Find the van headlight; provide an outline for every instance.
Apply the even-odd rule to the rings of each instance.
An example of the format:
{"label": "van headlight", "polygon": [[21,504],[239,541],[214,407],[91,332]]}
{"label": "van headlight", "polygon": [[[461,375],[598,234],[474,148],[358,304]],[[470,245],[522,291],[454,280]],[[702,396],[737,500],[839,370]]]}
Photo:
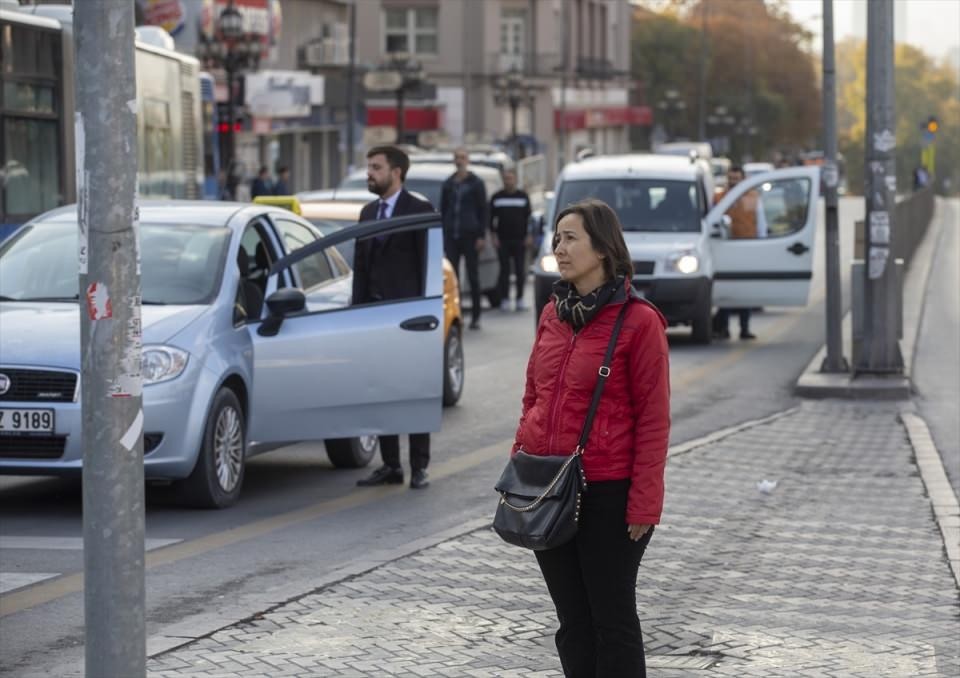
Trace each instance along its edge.
{"label": "van headlight", "polygon": [[699,259],[696,253],[692,251],[681,251],[669,255],[666,260],[666,270],[688,275],[695,273],[699,270]]}
{"label": "van headlight", "polygon": [[544,256],[540,259],[540,266],[544,272],[555,273],[559,272],[559,269],[556,258],[552,253]]}
{"label": "van headlight", "polygon": [[153,384],[173,379],[179,376],[184,370],[188,361],[188,355],[185,351],[169,346],[148,346],[143,349],[142,360],[142,369],[143,381],[145,385]]}

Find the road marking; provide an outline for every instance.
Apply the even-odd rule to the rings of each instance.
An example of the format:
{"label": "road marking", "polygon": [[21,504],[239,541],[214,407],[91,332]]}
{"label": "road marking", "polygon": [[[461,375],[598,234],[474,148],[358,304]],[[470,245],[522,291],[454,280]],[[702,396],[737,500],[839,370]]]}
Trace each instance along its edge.
{"label": "road marking", "polygon": [[[195,539],[160,548],[146,555],[146,570],[172,563],[308,521],[398,495],[408,491],[404,484],[355,490],[346,495]],[[0,596],[0,618],[83,590],[83,573],[79,572],[54,579],[23,590]],[[442,479],[497,458],[506,458],[513,441],[512,437],[434,465],[431,469],[431,477],[436,480]],[[691,371],[673,382],[673,389],[687,386],[735,363],[757,344],[745,344]],[[779,318],[766,330],[765,335],[770,341],[786,333],[803,315],[799,313],[791,313]],[[818,295],[808,306],[821,302],[822,296]]]}
{"label": "road marking", "polygon": [[[83,550],[83,537],[32,537],[0,535],[0,551],[8,549],[66,550]],[[146,539],[145,546],[147,551],[153,550],[181,542],[181,539]]]}

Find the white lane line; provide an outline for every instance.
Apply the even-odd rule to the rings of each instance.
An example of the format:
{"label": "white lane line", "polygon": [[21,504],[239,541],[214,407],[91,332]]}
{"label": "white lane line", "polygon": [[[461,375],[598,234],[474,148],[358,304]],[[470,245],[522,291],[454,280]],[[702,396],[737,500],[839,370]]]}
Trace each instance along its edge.
{"label": "white lane line", "polygon": [[[0,550],[7,549],[69,550],[83,550],[83,537],[42,537],[8,536],[0,535]],[[148,551],[178,543],[183,539],[146,539],[144,550]]]}
{"label": "white lane line", "polygon": [[0,594],[31,585],[44,580],[59,576],[61,573],[31,573],[9,572],[0,572]]}

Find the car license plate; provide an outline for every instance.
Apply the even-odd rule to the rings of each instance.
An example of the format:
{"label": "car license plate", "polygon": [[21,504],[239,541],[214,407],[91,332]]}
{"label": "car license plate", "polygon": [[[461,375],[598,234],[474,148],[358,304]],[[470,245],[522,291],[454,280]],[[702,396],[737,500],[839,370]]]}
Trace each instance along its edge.
{"label": "car license plate", "polygon": [[7,433],[53,433],[55,426],[55,411],[51,409],[22,409],[0,408],[0,434]]}

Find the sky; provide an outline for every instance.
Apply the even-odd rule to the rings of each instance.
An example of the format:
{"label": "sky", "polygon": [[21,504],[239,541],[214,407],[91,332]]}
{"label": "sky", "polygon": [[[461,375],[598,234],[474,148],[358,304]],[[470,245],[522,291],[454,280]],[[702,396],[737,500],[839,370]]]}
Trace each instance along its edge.
{"label": "sky", "polygon": [[[895,0],[895,33],[897,41],[910,43],[938,59],[948,55],[951,50],[960,48],[960,0]],[[833,0],[834,36],[837,41],[852,35],[864,37],[866,30],[866,10],[867,0]],[[820,47],[823,0],[786,0],[787,8],[797,21],[815,34],[814,50]]]}

